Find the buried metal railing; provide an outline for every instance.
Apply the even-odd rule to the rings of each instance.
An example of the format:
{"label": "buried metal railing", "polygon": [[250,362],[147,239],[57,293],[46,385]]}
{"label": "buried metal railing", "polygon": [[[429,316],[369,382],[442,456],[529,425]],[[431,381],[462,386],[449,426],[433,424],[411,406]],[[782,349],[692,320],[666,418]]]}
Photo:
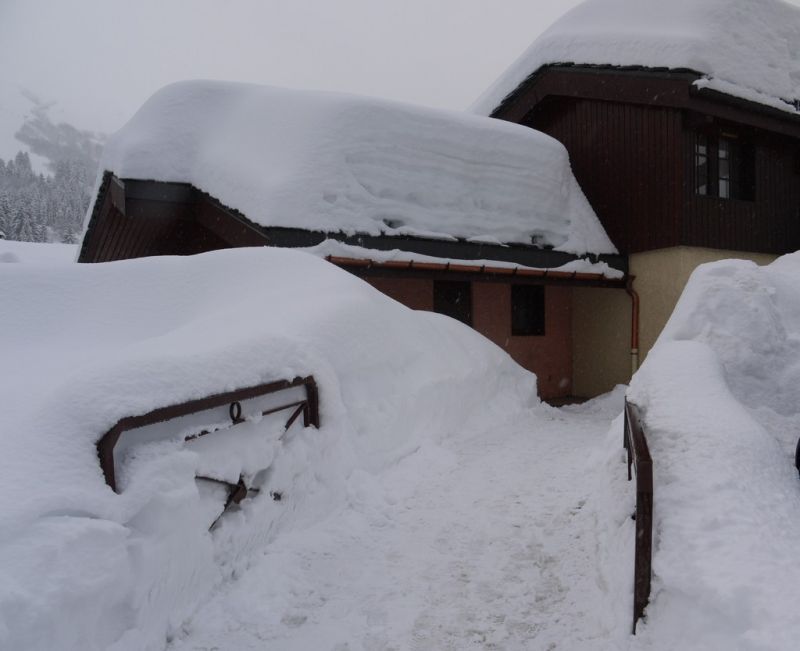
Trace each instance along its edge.
{"label": "buried metal railing", "polygon": [[632,633],[635,634],[638,620],[642,618],[650,597],[652,564],[653,483],[652,461],[642,425],[641,415],[637,406],[626,399],[624,414],[624,446],[627,452],[628,480],[632,480],[631,467],[634,466],[636,475],[636,510],[635,514],[636,530],[634,570],[634,593]]}
{"label": "buried metal railing", "polygon": [[[305,387],[305,397],[300,400],[294,400],[286,404],[273,405],[268,409],[259,412],[262,416],[293,408],[292,412],[285,426],[286,431],[302,413],[304,426],[319,427],[318,389],[313,375],[252,386],[160,408],[141,415],[128,417],[119,420],[97,443],[97,450],[100,464],[107,484],[118,493],[114,454],[115,448],[122,434],[129,430],[149,426],[223,406],[229,405],[228,413],[231,422],[227,429],[246,421],[242,416],[241,401],[248,400],[300,386]],[[242,487],[237,484],[230,484],[232,487],[228,502],[238,503],[242,498]],[[185,437],[185,442],[205,435],[218,430],[204,430]]]}

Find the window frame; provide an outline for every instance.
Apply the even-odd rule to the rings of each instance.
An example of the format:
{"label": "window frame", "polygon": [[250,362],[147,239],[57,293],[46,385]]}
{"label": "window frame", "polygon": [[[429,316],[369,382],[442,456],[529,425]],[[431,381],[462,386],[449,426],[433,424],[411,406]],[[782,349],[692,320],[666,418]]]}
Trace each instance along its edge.
{"label": "window frame", "polygon": [[694,195],[717,199],[755,202],[757,196],[756,155],[756,147],[734,131],[719,129],[713,130],[699,130],[694,133],[692,153],[692,182]]}
{"label": "window frame", "polygon": [[[433,311],[451,317],[473,328],[474,317],[473,306],[473,289],[472,282],[468,281],[448,280],[433,280]],[[448,294],[456,292],[461,297],[450,304]],[[464,299],[466,296],[466,310],[458,308],[459,301]],[[450,307],[455,305],[455,309]]]}
{"label": "window frame", "polygon": [[[545,286],[536,284],[510,284],[510,324],[511,336],[518,337],[545,337],[547,332],[546,323],[547,303]],[[524,319],[527,313],[528,318]]]}

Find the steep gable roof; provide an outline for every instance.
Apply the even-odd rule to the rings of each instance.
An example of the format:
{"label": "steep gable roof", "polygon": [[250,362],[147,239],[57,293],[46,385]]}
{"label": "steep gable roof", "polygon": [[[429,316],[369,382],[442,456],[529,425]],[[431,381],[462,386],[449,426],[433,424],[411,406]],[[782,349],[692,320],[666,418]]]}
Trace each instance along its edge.
{"label": "steep gable roof", "polygon": [[473,105],[470,111],[488,116],[530,76],[544,66],[562,64],[652,68],[696,71],[700,77],[695,84],[729,95],[763,104],[796,115],[800,114],[800,8],[777,0],[595,0],[588,0],[570,11],[548,28]]}

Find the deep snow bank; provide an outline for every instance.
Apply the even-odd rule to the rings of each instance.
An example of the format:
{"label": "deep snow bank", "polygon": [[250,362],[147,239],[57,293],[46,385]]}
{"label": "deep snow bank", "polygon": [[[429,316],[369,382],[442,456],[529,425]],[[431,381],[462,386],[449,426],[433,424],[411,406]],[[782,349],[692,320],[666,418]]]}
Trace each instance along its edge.
{"label": "deep snow bank", "polygon": [[[410,311],[354,277],[309,254],[275,249],[238,249],[185,258],[162,257],[95,265],[0,265],[0,418],[0,568],[0,649],[162,649],[165,639],[222,580],[245,567],[249,558],[283,530],[299,527],[334,511],[348,499],[348,477],[353,471],[376,472],[417,447],[424,439],[451,435],[466,420],[489,423],[513,407],[535,402],[535,378],[471,329],[443,316]],[[276,503],[263,493],[244,503],[241,512],[227,514],[212,535],[195,478],[199,456],[178,442],[156,444],[133,460],[125,490],[117,496],[104,484],[94,442],[120,417],[246,385],[313,373],[320,386],[322,428],[299,431],[256,451],[272,469],[269,486],[281,489],[285,498]],[[260,432],[258,423],[238,426]]]}
{"label": "deep snow bank", "polygon": [[528,76],[544,65],[560,63],[688,69],[706,74],[702,84],[722,92],[795,113],[799,110],[792,102],[800,99],[800,9],[780,0],[593,0],[588,0],[568,12],[543,33],[475,103],[471,111],[487,116]]}
{"label": "deep snow bank", "polygon": [[39,244],[0,239],[0,264],[9,263],[60,264],[70,263],[74,260],[78,249],[77,245],[57,243]]}
{"label": "deep snow bank", "polygon": [[654,465],[655,499],[655,543],[653,592],[646,625],[639,628],[638,644],[670,642],[670,648],[715,649],[796,649],[800,626],[795,610],[800,587],[800,565],[796,562],[800,540],[800,484],[794,465],[794,447],[800,432],[800,254],[792,253],[763,268],[750,262],[731,260],[701,266],[693,274],[667,326],[631,385],[629,397],[643,408]]}
{"label": "deep snow bank", "polygon": [[106,145],[101,168],[125,178],[191,183],[261,225],[305,228],[313,231],[400,235],[541,245],[572,253],[612,253],[616,252],[572,174],[565,148],[552,138],[529,128],[470,115],[341,94],[298,91],[236,83],[196,81],[173,84],[158,91]]}

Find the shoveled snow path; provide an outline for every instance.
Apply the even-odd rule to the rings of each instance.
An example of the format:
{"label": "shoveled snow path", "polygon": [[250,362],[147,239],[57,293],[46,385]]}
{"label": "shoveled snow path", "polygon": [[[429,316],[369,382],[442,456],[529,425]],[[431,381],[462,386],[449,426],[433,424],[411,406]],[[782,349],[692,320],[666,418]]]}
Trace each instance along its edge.
{"label": "shoveled snow path", "polygon": [[336,650],[423,649],[597,649],[611,646],[603,614],[608,612],[608,599],[597,563],[597,518],[585,504],[592,489],[590,458],[608,430],[609,417],[600,410],[571,411],[546,409],[518,414],[492,431],[467,433],[435,445],[430,443],[378,475],[357,474],[350,482],[350,504],[311,528],[282,535],[235,580],[223,586],[169,645],[169,650],[328,649]]}

